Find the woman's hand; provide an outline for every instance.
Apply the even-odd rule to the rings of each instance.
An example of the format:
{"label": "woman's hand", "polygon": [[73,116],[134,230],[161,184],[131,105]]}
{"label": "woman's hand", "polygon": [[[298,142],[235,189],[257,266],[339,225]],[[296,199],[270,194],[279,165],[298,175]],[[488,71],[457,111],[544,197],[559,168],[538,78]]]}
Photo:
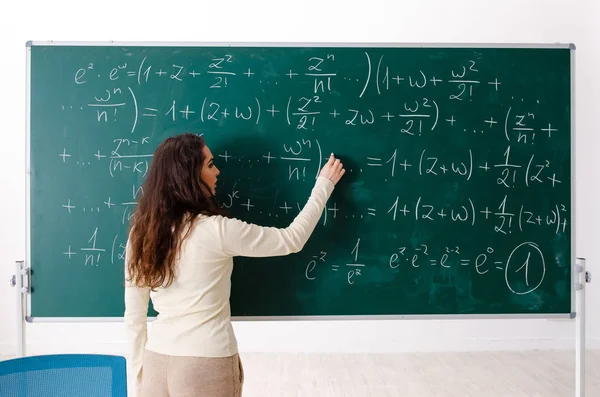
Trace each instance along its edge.
{"label": "woman's hand", "polygon": [[332,153],[328,161],[321,170],[319,175],[326,177],[332,181],[335,186],[344,174],[345,170],[342,164],[339,159],[336,159],[333,153]]}

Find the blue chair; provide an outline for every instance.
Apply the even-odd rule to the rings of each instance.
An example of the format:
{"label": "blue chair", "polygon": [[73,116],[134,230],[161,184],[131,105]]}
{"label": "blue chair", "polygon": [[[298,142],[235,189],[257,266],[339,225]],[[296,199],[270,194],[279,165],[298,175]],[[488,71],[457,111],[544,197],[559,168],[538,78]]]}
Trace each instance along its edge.
{"label": "blue chair", "polygon": [[126,361],[124,357],[119,356],[92,354],[56,354],[50,355],[30,356],[0,361],[0,397],[127,397]]}

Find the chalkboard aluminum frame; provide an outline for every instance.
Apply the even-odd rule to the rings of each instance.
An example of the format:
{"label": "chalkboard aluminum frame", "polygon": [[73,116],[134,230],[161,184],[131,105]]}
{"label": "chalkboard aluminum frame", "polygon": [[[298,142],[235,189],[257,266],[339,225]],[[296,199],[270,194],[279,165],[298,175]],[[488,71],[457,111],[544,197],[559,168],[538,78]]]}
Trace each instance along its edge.
{"label": "chalkboard aluminum frame", "polygon": [[[430,319],[570,319],[576,318],[576,294],[579,276],[577,271],[575,197],[576,184],[575,159],[574,153],[576,140],[575,125],[575,44],[569,43],[407,43],[331,42],[169,42],[119,41],[53,41],[28,41],[26,57],[26,181],[26,210],[25,215],[26,247],[24,267],[28,284],[25,292],[17,292],[25,295],[25,310],[19,308],[19,313],[23,313],[26,322],[122,322],[124,317],[31,317],[30,273],[31,269],[29,265],[31,256],[30,231],[30,114],[31,46],[177,46],[202,47],[369,47],[408,48],[412,47],[429,48],[524,48],[537,49],[541,48],[560,49],[570,49],[571,113],[571,223],[571,313],[512,314],[434,315],[372,315],[308,316],[262,316],[232,317],[232,321],[282,321],[363,320]],[[19,303],[23,300],[20,295]],[[152,322],[153,317],[147,319]]]}

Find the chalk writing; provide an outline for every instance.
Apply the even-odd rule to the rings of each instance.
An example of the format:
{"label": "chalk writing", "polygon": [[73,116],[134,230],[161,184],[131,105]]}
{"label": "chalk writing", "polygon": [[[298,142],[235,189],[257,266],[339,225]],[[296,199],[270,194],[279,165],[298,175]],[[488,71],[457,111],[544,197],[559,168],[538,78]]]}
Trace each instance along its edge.
{"label": "chalk writing", "polygon": [[[325,48],[298,53],[293,63],[278,63],[266,55],[249,56],[229,48],[217,48],[199,56],[167,58],[133,50],[109,61],[90,58],[68,67],[68,81],[79,95],[63,97],[50,106],[65,120],[78,119],[96,131],[90,140],[60,139],[51,154],[56,166],[85,182],[61,193],[52,205],[65,222],[84,220],[87,227],[77,238],[66,239],[54,249],[71,265],[94,269],[124,260],[127,224],[131,221],[158,144],[173,131],[192,129],[206,135],[222,174],[217,189],[220,207],[237,216],[266,225],[287,226],[301,211],[311,187],[332,151],[343,158],[347,174],[326,205],[309,248],[292,260],[294,277],[313,286],[323,282],[355,290],[381,279],[469,275],[473,283],[494,279],[496,287],[515,295],[528,295],[542,289],[557,259],[551,242],[568,240],[572,221],[570,194],[570,160],[560,146],[569,141],[569,125],[565,123],[564,110],[544,89],[519,90],[506,72],[477,52],[469,52],[439,67],[431,60],[407,61],[369,48],[348,53]],[[85,178],[93,172],[106,188],[87,192]],[[99,220],[113,218],[110,228]]]}

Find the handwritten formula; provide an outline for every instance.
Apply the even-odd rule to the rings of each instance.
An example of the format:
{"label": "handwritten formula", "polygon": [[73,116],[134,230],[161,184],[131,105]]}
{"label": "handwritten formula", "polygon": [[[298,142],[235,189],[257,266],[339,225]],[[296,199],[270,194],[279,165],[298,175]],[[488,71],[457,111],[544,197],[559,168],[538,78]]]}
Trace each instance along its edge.
{"label": "handwritten formula", "polygon": [[341,156],[348,171],[329,201],[306,249],[280,262],[290,263],[290,275],[301,288],[344,288],[350,290],[439,277],[463,277],[515,297],[550,292],[569,275],[561,269],[570,266],[571,210],[571,126],[569,77],[555,73],[549,61],[541,61],[535,52],[513,49],[474,49],[314,48],[190,48],[116,47],[69,59],[57,78],[69,95],[53,90],[50,82],[46,91],[54,99],[39,102],[32,110],[49,114],[52,121],[46,138],[33,139],[33,149],[47,151],[39,165],[61,175],[60,192],[39,207],[51,212],[65,230],[78,230],[56,237],[53,257],[67,266],[97,271],[123,263],[127,232],[157,145],[169,135],[190,131],[204,135],[222,172],[217,189],[220,206],[248,222],[284,227],[302,210],[319,171],[332,151]]}

